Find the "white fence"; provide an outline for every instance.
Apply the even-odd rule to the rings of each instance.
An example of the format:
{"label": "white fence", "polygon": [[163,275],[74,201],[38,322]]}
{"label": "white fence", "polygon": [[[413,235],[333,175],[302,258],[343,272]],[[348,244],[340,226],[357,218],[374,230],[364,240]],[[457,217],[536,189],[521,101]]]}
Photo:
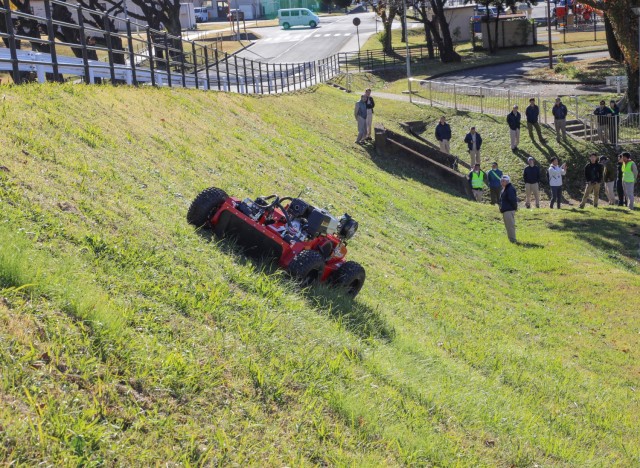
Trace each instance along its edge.
{"label": "white fence", "polygon": [[493,115],[505,115],[512,110],[513,106],[517,105],[523,110],[529,103],[529,99],[534,98],[539,105],[541,97],[537,94],[503,88],[475,86],[427,80],[410,79],[412,92],[411,97],[411,102],[433,106],[453,108],[457,110],[467,111]]}

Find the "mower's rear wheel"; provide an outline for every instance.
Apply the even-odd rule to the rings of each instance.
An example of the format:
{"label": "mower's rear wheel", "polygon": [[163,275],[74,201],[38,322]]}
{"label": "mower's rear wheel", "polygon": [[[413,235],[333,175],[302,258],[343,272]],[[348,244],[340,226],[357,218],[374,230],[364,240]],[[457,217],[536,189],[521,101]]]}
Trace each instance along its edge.
{"label": "mower's rear wheel", "polygon": [[323,257],[319,252],[312,250],[305,250],[296,255],[287,268],[291,276],[297,280],[302,286],[309,286],[321,279],[325,266],[325,262]]}
{"label": "mower's rear wheel", "polygon": [[359,293],[366,279],[366,274],[364,268],[359,263],[351,261],[347,261],[333,274],[331,280],[335,286],[345,288],[349,296],[354,297]]}
{"label": "mower's rear wheel", "polygon": [[209,227],[209,223],[213,215],[222,204],[229,196],[222,190],[218,188],[212,187],[203,191],[194,199],[189,208],[187,215],[187,221],[191,224],[197,227]]}

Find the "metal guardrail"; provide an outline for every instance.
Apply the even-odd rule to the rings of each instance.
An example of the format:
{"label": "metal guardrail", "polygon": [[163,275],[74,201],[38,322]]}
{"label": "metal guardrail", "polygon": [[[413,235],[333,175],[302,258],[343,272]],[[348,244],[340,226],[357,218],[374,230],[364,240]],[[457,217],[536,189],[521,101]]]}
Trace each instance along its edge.
{"label": "metal guardrail", "polygon": [[584,137],[593,142],[596,141],[605,144],[610,144],[617,147],[621,144],[640,143],[640,114],[636,113],[628,114],[597,116],[592,114],[584,116],[583,120],[587,122],[587,131]]}
{"label": "metal guardrail", "polygon": [[507,115],[512,109],[514,105],[518,105],[522,112],[529,103],[529,99],[534,98],[540,103],[540,95],[536,94],[503,88],[475,86],[427,80],[412,79],[409,81],[416,84],[415,89],[412,85],[411,102],[433,106],[453,108],[459,110],[495,115]]}

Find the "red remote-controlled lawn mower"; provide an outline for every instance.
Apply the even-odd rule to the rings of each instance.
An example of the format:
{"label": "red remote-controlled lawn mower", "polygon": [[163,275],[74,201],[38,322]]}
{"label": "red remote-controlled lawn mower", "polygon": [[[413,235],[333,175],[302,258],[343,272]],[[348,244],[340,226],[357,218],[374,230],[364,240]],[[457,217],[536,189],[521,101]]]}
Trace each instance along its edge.
{"label": "red remote-controlled lawn mower", "polygon": [[327,212],[310,205],[298,198],[286,197],[281,198],[276,195],[258,198],[254,201],[248,198],[241,200],[229,196],[221,189],[212,187],[203,191],[194,199],[187,213],[187,221],[197,227],[212,228],[217,238],[233,237],[251,253],[264,257],[278,258],[279,265],[305,286],[318,281],[345,288],[349,296],[356,297],[365,282],[365,270],[359,263],[345,260],[347,252],[346,243],[357,231],[358,223],[346,213],[338,220]]}

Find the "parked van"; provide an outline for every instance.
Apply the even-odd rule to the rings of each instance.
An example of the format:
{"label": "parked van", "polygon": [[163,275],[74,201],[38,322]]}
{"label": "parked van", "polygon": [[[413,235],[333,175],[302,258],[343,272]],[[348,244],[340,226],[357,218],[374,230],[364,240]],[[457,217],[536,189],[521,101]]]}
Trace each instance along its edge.
{"label": "parked van", "polygon": [[309,26],[310,28],[314,28],[318,25],[320,21],[319,17],[310,10],[305,8],[292,8],[290,9],[282,9],[278,10],[279,25],[283,27],[286,30],[294,26]]}

